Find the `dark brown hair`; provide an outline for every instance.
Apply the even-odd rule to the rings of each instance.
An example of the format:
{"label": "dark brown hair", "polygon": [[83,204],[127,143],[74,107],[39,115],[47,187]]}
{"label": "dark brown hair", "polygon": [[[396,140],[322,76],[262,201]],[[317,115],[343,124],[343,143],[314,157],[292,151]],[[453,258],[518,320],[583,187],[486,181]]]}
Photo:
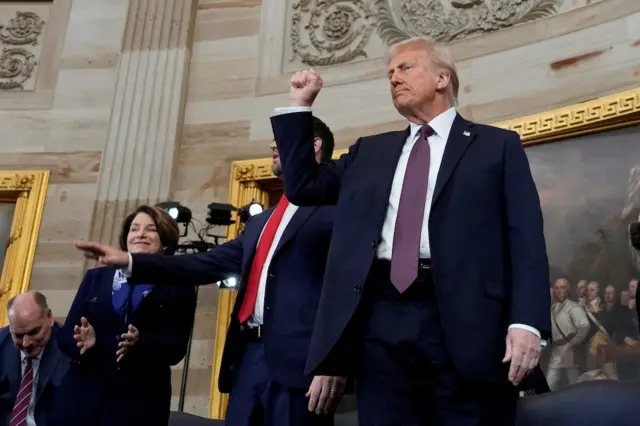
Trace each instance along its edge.
{"label": "dark brown hair", "polygon": [[119,245],[121,250],[128,251],[127,243],[127,239],[131,225],[134,219],[138,214],[143,213],[149,215],[152,219],[156,227],[161,243],[164,248],[163,254],[170,255],[174,253],[180,237],[180,232],[177,224],[165,210],[154,206],[142,205],[126,217],[122,224],[121,231],[119,238]]}

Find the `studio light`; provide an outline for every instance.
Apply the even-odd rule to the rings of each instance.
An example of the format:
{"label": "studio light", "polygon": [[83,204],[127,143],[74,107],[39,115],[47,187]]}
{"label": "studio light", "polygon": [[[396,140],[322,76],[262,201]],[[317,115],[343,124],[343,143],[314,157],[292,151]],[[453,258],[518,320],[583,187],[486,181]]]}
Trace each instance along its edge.
{"label": "studio light", "polygon": [[231,218],[232,211],[236,211],[236,208],[229,204],[217,203],[212,203],[208,205],[208,214],[206,220],[209,224],[213,225],[222,226],[227,226],[233,224],[234,222]]}
{"label": "studio light", "polygon": [[219,288],[224,289],[235,289],[237,288],[238,280],[236,277],[232,276],[224,280],[217,283]]}
{"label": "studio light", "polygon": [[242,223],[246,223],[249,219],[251,217],[261,213],[264,211],[263,205],[254,201],[242,207],[238,210],[238,214],[239,218]]}
{"label": "studio light", "polygon": [[157,207],[164,209],[177,223],[181,223],[186,224],[190,223],[192,216],[192,211],[187,207],[183,206],[178,202],[168,201],[157,204]]}

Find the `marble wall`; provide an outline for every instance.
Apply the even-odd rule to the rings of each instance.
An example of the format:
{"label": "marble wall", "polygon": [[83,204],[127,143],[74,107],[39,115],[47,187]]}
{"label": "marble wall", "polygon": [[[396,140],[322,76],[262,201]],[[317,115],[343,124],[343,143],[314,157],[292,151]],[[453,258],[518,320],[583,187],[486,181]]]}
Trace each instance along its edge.
{"label": "marble wall", "polygon": [[[269,117],[274,107],[287,105],[288,80],[294,71],[311,65],[321,72],[326,84],[313,109],[334,131],[339,149],[349,146],[359,135],[400,128],[406,124],[390,104],[383,57],[387,43],[410,34],[427,33],[451,44],[461,79],[460,112],[469,119],[490,123],[614,93],[640,85],[640,2],[634,0],[342,0],[327,2],[314,0],[59,0],[36,2],[1,2],[0,24],[7,25],[13,17],[18,27],[33,26],[36,44],[8,45],[0,29],[0,48],[24,47],[20,61],[25,65],[13,78],[0,69],[0,122],[5,136],[0,142],[0,169],[49,169],[52,173],[30,287],[46,293],[57,316],[63,319],[88,264],[72,249],[71,240],[91,238],[113,243],[121,217],[138,203],[174,199],[193,209],[195,218],[204,220],[209,202],[227,202],[232,161],[267,156],[271,133]],[[208,414],[218,291],[212,286],[200,290],[185,410],[203,415]],[[174,396],[180,386],[181,365],[174,370]],[[19,11],[35,13],[38,18],[16,15]],[[474,25],[461,27],[463,18]]]}
{"label": "marble wall", "polygon": [[[93,238],[106,242],[115,242],[122,217],[138,204],[156,202],[168,199],[176,147],[181,135],[196,2],[179,0],[56,0],[36,2],[1,2],[0,7],[0,49],[0,123],[4,136],[0,144],[0,170],[15,169],[51,170],[51,175],[30,286],[45,293],[56,318],[63,321],[86,269],[95,265],[86,263],[72,245],[72,240]],[[174,368],[174,407],[177,402],[182,366]]]}

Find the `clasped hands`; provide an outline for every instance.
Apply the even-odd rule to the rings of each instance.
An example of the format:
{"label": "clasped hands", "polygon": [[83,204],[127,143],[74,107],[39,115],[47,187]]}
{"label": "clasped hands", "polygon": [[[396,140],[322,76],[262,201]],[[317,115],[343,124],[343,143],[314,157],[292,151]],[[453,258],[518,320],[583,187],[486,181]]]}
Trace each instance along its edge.
{"label": "clasped hands", "polygon": [[[80,349],[80,355],[82,355],[96,344],[96,337],[94,328],[89,322],[86,317],[81,317],[81,324],[74,327],[74,339]],[[128,331],[120,336],[121,340],[118,344],[118,348],[116,352],[117,362],[120,362],[139,340],[139,332],[137,328],[132,325],[128,325]]]}

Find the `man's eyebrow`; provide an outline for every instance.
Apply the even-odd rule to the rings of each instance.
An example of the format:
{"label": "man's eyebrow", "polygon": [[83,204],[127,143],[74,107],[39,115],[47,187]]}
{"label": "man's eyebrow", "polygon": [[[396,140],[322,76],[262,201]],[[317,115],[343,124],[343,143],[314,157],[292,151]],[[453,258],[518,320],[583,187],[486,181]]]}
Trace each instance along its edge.
{"label": "man's eyebrow", "polygon": [[38,329],[41,326],[36,326],[24,332],[20,333],[15,332],[15,330],[11,329],[11,331],[13,334],[20,335],[28,334]]}

